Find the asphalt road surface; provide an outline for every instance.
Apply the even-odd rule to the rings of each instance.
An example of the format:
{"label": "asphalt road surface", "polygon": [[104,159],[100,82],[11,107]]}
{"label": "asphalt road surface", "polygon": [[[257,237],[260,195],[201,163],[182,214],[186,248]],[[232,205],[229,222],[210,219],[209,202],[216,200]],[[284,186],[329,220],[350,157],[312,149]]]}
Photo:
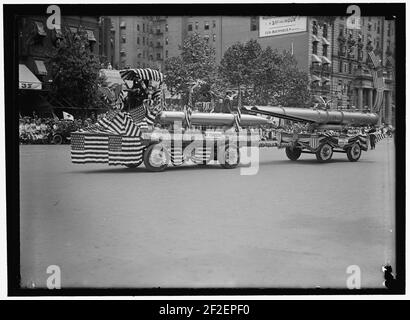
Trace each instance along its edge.
{"label": "asphalt road surface", "polygon": [[147,172],[143,166],[133,169],[103,165],[75,165],[70,162],[70,145],[20,145],[21,286],[30,288],[46,287],[48,265],[56,265],[61,269],[61,287],[100,287],[143,288],[197,287],[330,288],[346,288],[348,266],[360,267],[361,284],[362,288],[381,288],[383,282],[382,265],[389,261],[395,270],[394,244],[394,141],[388,138],[378,144],[376,150],[363,153],[359,163],[349,163],[345,154],[335,154],[331,163],[319,164],[312,155],[303,154],[297,162],[287,160],[284,150],[273,148],[261,149],[259,172],[255,175],[240,175],[240,169],[221,169],[218,164],[202,168],[195,165],[172,167],[161,173]]}

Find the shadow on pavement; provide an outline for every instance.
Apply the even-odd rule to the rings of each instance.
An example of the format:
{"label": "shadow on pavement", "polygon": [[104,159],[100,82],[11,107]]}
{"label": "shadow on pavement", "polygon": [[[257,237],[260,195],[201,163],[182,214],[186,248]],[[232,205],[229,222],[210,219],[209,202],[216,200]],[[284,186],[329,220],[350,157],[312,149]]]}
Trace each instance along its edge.
{"label": "shadow on pavement", "polygon": [[[259,166],[276,166],[289,165],[287,166],[296,165],[307,165],[324,166],[329,165],[333,163],[346,163],[347,166],[351,162],[347,159],[333,159],[327,163],[320,163],[315,159],[303,159],[295,161],[291,161],[286,159],[284,160],[263,161],[259,163]],[[155,174],[157,172],[152,172],[148,171],[145,167],[129,168],[125,167],[116,167],[113,168],[90,170],[71,171],[67,173],[82,174],[87,174],[110,173],[120,174],[139,173],[151,173]],[[235,169],[226,169],[222,168],[219,164],[201,165],[196,165],[195,164],[191,165],[170,166],[163,171],[157,173],[163,174],[167,172],[178,171],[203,170],[229,170],[234,171],[241,167],[245,168],[249,166],[245,165],[241,166]],[[360,160],[356,163],[374,163],[374,161],[368,160]]]}

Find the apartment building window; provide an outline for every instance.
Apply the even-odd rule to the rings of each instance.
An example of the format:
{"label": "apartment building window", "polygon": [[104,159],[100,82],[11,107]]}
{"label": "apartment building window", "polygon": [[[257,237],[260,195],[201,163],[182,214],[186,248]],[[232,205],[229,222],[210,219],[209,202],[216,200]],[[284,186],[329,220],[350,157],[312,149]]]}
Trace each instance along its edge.
{"label": "apartment building window", "polygon": [[312,47],[312,53],[316,55],[317,55],[318,49],[318,47],[317,42],[313,42]]}
{"label": "apartment building window", "polygon": [[206,21],[204,23],[204,30],[209,30],[209,23],[210,22]]}
{"label": "apartment building window", "polygon": [[358,52],[358,59],[359,61],[363,60],[363,51],[359,49]]}
{"label": "apartment building window", "polygon": [[344,64],[344,72],[347,73],[347,64]]}
{"label": "apartment building window", "polygon": [[198,30],[199,26],[199,22],[195,22],[195,30]]}
{"label": "apartment building window", "polygon": [[126,43],[126,38],[124,35],[122,38],[122,43]]}
{"label": "apartment building window", "polygon": [[120,23],[120,28],[124,28],[125,30],[126,26],[126,22],[124,21]]}
{"label": "apartment building window", "polygon": [[372,28],[372,23],[369,22],[368,25],[368,31],[371,32]]}
{"label": "apartment building window", "polygon": [[168,50],[166,50],[165,53],[165,57],[168,58]]}
{"label": "apartment building window", "polygon": [[343,61],[340,61],[339,64],[339,73],[342,73],[343,71]]}
{"label": "apartment building window", "polygon": [[213,20],[212,24],[213,22],[213,28],[216,28],[216,20]]}
{"label": "apartment building window", "polygon": [[145,37],[141,38],[143,39],[142,44],[145,45]]}
{"label": "apartment building window", "polygon": [[140,26],[141,25],[137,24],[137,31],[140,31]]}
{"label": "apartment building window", "polygon": [[377,24],[377,33],[380,34],[380,21],[378,21]]}
{"label": "apartment building window", "polygon": [[137,57],[140,58],[141,58],[142,54],[140,53],[138,53]]}
{"label": "apartment building window", "polygon": [[165,26],[165,32],[168,32],[169,29],[167,28],[169,28],[167,23]]}
{"label": "apartment building window", "polygon": [[341,56],[345,56],[346,54],[346,50],[347,50],[345,45],[344,45],[340,47],[340,53],[339,53]]}
{"label": "apartment building window", "polygon": [[209,35],[204,35],[204,39],[206,42],[207,44],[209,41]]}
{"label": "apartment building window", "polygon": [[352,74],[352,70],[353,72],[352,67],[352,63],[349,63],[349,74]]}
{"label": "apartment building window", "polygon": [[192,31],[193,29],[192,23],[188,24],[188,31]]}
{"label": "apartment building window", "polygon": [[340,24],[342,25],[339,25],[339,36],[344,36],[344,25]]}
{"label": "apartment building window", "polygon": [[250,31],[257,31],[258,29],[258,24],[257,17],[251,17],[250,26]]}
{"label": "apartment building window", "polygon": [[137,37],[137,42],[138,46],[140,43],[140,39],[141,38]]}
{"label": "apartment building window", "polygon": [[391,24],[392,23],[388,22],[387,27],[387,36],[391,36]]}
{"label": "apartment building window", "polygon": [[213,42],[216,42],[216,34],[213,34]]}
{"label": "apartment building window", "polygon": [[328,45],[327,44],[323,44],[323,56],[327,57],[328,53]]}
{"label": "apartment building window", "polygon": [[323,27],[323,37],[326,38],[328,37],[328,28],[327,24],[324,24]]}
{"label": "apartment building window", "polygon": [[145,32],[145,25],[144,22],[142,26],[143,26],[142,30],[143,28],[143,32]]}
{"label": "apartment building window", "polygon": [[161,55],[162,54],[158,53],[157,53],[156,57],[157,55],[157,60],[161,60]]}
{"label": "apartment building window", "polygon": [[318,33],[318,26],[316,21],[313,21],[312,33],[315,35],[319,34]]}
{"label": "apartment building window", "polygon": [[168,38],[165,38],[165,45],[168,45],[169,41]]}

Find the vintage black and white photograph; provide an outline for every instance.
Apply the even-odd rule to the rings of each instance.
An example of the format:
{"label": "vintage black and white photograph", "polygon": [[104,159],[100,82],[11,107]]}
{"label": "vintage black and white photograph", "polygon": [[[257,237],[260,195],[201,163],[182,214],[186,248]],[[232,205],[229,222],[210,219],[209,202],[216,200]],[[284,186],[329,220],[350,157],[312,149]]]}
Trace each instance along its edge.
{"label": "vintage black and white photograph", "polygon": [[[252,7],[244,4],[208,5],[103,5],[63,5],[55,4],[4,6],[5,32],[5,56],[11,105],[5,104],[6,116],[15,120],[6,135],[13,143],[8,156],[17,164],[14,212],[7,212],[12,224],[17,221],[15,241],[17,269],[10,269],[19,288],[34,293],[39,289],[153,289],[155,295],[166,289],[262,289],[362,290],[379,288],[382,293],[398,287],[397,232],[405,209],[398,214],[396,203],[397,187],[397,156],[405,137],[399,122],[404,123],[404,49],[398,39],[404,39],[404,4],[327,4],[316,15],[309,4],[284,9],[273,4]],[[13,34],[6,35],[8,25],[13,25]]]}

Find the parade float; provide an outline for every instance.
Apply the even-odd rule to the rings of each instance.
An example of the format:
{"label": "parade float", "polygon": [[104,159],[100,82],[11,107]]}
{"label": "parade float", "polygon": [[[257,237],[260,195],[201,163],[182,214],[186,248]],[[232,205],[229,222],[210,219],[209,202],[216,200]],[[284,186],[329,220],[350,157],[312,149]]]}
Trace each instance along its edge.
{"label": "parade float", "polygon": [[[127,69],[120,72],[122,79],[131,84],[126,90],[122,90],[119,84],[101,89],[107,102],[112,106],[112,110],[94,124],[82,130],[72,133],[71,144],[71,152],[72,162],[76,164],[95,163],[106,163],[110,165],[124,165],[131,168],[138,167],[142,162],[149,171],[162,171],[170,164],[176,166],[188,161],[198,164],[206,164],[213,160],[217,161],[225,168],[234,168],[239,164],[240,156],[239,149],[243,146],[256,146],[259,142],[259,136],[251,131],[251,127],[256,127],[270,122],[264,117],[252,115],[228,114],[193,113],[188,105],[184,112],[170,111],[162,111],[164,106],[164,96],[162,88],[163,74],[156,70],[148,69]],[[134,104],[126,106],[127,101],[133,100]]]}
{"label": "parade float", "polygon": [[[362,128],[373,126],[378,122],[378,115],[373,113],[299,108],[289,108],[266,106],[254,106],[242,107],[239,99],[236,111],[229,113],[204,113],[192,111],[192,93],[195,87],[201,85],[199,81],[192,83],[188,96],[189,100],[183,111],[164,111],[164,105],[163,74],[157,70],[147,69],[127,69],[119,72],[124,83],[112,83],[110,87],[100,88],[111,109],[107,114],[91,126],[71,134],[71,152],[72,162],[77,164],[94,163],[105,163],[111,165],[123,165],[133,169],[143,163],[149,171],[162,171],[169,165],[177,166],[187,162],[204,165],[216,160],[223,168],[234,168],[240,163],[240,147],[273,147],[284,148],[289,159],[295,161],[304,153],[315,154],[319,162],[329,162],[334,152],[346,152],[348,160],[354,162],[360,159],[362,151],[367,151],[369,147],[369,135]],[[265,134],[267,128],[272,129],[273,117],[305,125],[305,130],[286,130],[277,128],[270,134]]]}
{"label": "parade float", "polygon": [[260,114],[306,124],[306,128],[305,132],[296,132],[278,131],[276,135],[277,148],[285,148],[287,157],[294,162],[300,157],[301,153],[310,153],[316,155],[316,159],[320,162],[326,162],[330,161],[334,152],[339,152],[346,153],[349,160],[353,162],[358,161],[361,155],[362,151],[367,151],[369,146],[369,138],[367,133],[349,133],[348,128],[361,128],[376,125],[378,121],[378,115],[374,113],[352,112],[332,110],[316,110],[300,108],[266,107],[259,107],[256,106],[245,108],[250,113]]}

